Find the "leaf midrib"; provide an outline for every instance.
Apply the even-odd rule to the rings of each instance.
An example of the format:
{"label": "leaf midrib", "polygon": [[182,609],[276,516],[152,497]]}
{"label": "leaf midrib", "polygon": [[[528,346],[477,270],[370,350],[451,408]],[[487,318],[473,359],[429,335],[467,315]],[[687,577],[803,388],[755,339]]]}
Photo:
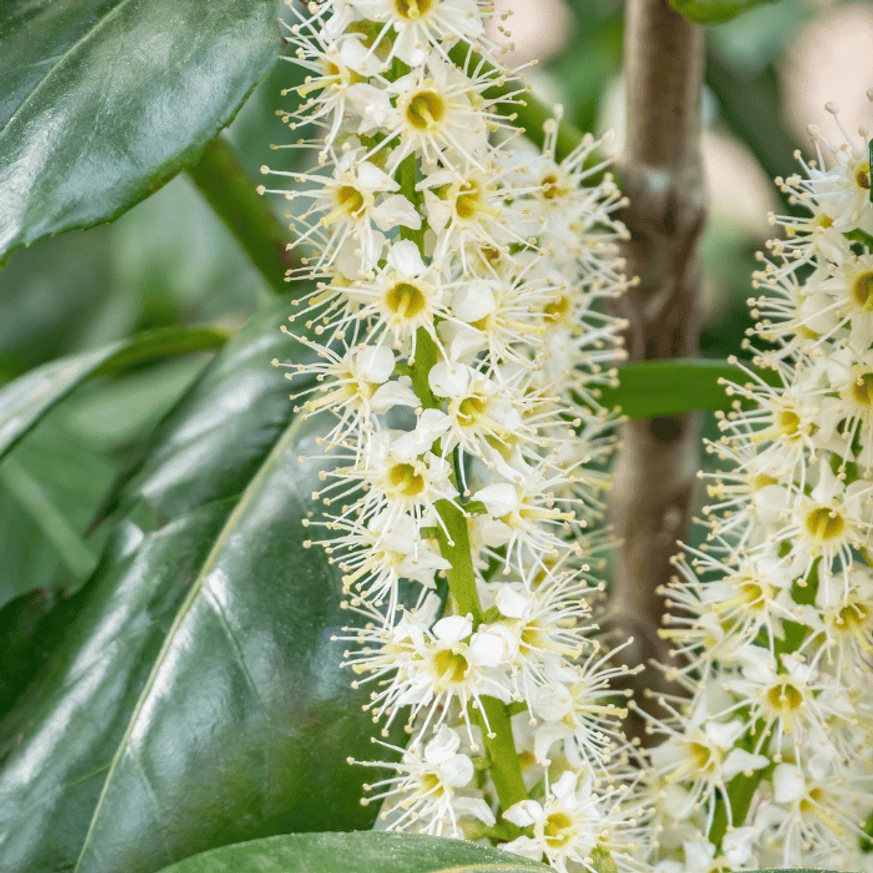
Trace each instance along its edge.
{"label": "leaf midrib", "polygon": [[[163,664],[177,633],[195,602],[208,575],[238,522],[254,498],[276,459],[282,454],[296,435],[304,419],[296,416],[264,459],[255,475],[243,491],[240,499],[226,520],[177,614],[169,630],[144,687],[141,691],[122,738],[110,765],[79,854],[72,873],[79,873],[110,787],[115,772],[129,744],[131,736],[142,710],[156,683]],[[176,860],[170,856],[171,863]]]}
{"label": "leaf midrib", "polygon": [[67,59],[103,27],[103,25],[132,0],[119,0],[118,4],[103,17],[81,37],[58,57],[58,61],[50,67],[47,73],[41,78],[36,86],[32,89],[21,103],[13,110],[5,124],[0,127],[0,138],[8,130],[31,100],[53,76],[56,71],[63,66]]}

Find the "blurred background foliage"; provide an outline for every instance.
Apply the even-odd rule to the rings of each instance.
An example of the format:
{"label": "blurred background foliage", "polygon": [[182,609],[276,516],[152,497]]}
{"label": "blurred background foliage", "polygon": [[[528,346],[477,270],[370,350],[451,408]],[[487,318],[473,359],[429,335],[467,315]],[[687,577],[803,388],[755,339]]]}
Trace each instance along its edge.
{"label": "blurred background foliage", "polygon": [[[755,253],[767,235],[766,211],[782,208],[768,176],[791,171],[793,145],[803,145],[806,122],[828,123],[821,106],[829,98],[841,104],[850,130],[860,123],[873,64],[873,3],[785,0],[709,30],[704,152],[711,217],[704,241],[704,267],[702,355],[721,359],[738,350],[747,322],[745,303]],[[0,380],[7,381],[44,362],[155,327],[212,323],[232,330],[244,324],[272,292],[184,173],[111,225],[68,233],[14,253],[0,275]],[[70,593],[89,575],[102,549],[101,532],[86,536],[109,485],[130,463],[135,447],[192,382],[207,358],[194,356],[136,368],[121,375],[93,380],[45,419],[0,466],[0,606],[35,587]],[[621,72],[624,4],[618,0],[503,0],[497,5],[513,9],[510,62],[541,61],[528,73],[539,95],[562,104],[579,127],[598,131],[614,128],[616,153],[621,149],[623,121]],[[288,136],[275,110],[294,99],[279,92],[294,84],[295,67],[280,61],[270,78],[257,89],[228,132],[253,178],[263,162],[292,164],[299,157],[296,151],[271,152],[268,145]]]}

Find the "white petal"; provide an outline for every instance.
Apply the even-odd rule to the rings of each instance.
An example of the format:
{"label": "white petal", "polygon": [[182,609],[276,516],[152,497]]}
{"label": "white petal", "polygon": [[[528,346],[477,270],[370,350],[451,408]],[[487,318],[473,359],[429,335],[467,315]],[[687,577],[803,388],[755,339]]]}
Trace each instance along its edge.
{"label": "white petal", "polygon": [[495,602],[502,615],[511,618],[523,618],[528,615],[532,605],[532,596],[510,585],[501,585],[496,595]]}
{"label": "white petal", "polygon": [[778,764],[773,773],[774,800],[779,803],[791,803],[802,799],[806,793],[806,781],[801,768],[791,764]]}
{"label": "white petal", "polygon": [[369,161],[360,164],[357,170],[358,179],[362,187],[371,192],[396,191],[399,189],[398,183],[390,176]]}
{"label": "white petal", "polygon": [[378,415],[384,414],[396,406],[404,406],[416,409],[420,404],[418,397],[411,388],[397,381],[391,381],[381,385],[373,395],[370,401],[371,409]]}
{"label": "white petal", "polygon": [[539,727],[536,732],[534,747],[534,755],[537,761],[542,763],[549,759],[549,751],[553,745],[557,742],[565,740],[571,733],[570,729],[567,725],[560,723],[554,724],[546,724]]}
{"label": "white petal", "polygon": [[454,315],[463,321],[470,323],[478,321],[493,313],[496,309],[496,301],[494,292],[488,283],[482,282],[471,282],[464,284],[462,288],[455,292],[452,299],[452,310]]}
{"label": "white petal", "polygon": [[445,397],[449,398],[462,396],[467,390],[471,376],[471,369],[462,364],[447,362],[440,362],[431,368],[428,378],[431,390],[439,397]]}
{"label": "white petal", "polygon": [[452,808],[461,816],[471,816],[481,821],[490,827],[496,824],[496,820],[493,812],[486,802],[482,798],[466,797],[455,797],[452,801]]}
{"label": "white petal", "polygon": [[396,194],[385,198],[382,202],[371,210],[371,215],[374,222],[381,230],[386,231],[399,225],[417,230],[421,227],[421,217],[413,205],[402,194]]}
{"label": "white petal", "polygon": [[518,641],[509,629],[500,625],[493,626],[481,626],[470,642],[470,649],[476,662],[484,667],[497,667],[505,664],[516,655],[518,645]]}
{"label": "white petal", "polygon": [[473,499],[483,502],[491,517],[500,518],[516,510],[519,505],[518,496],[515,487],[507,483],[498,483],[484,488],[473,495]]}
{"label": "white petal", "polygon": [[376,347],[368,347],[358,351],[356,357],[357,366],[361,376],[366,382],[381,384],[389,379],[395,367],[395,358],[391,349],[384,345]]}
{"label": "white petal", "polygon": [[751,858],[753,846],[757,836],[756,830],[751,827],[739,827],[725,835],[722,845],[722,851],[725,858],[732,867],[743,867]]}
{"label": "white petal", "polygon": [[433,738],[425,746],[424,755],[425,761],[432,766],[445,763],[453,757],[460,746],[460,737],[456,731],[443,724]]}
{"label": "white petal", "polygon": [[461,754],[455,754],[446,762],[440,768],[440,775],[443,781],[447,784],[457,788],[466,786],[472,779],[474,775],[474,766],[471,760],[467,755]]}
{"label": "white petal", "polygon": [[425,267],[417,245],[411,240],[402,240],[393,244],[389,252],[387,260],[390,267],[400,273],[407,276],[416,277],[425,271]]}
{"label": "white petal", "polygon": [[[502,850],[536,861],[541,861],[544,851],[544,847],[541,842],[529,837],[523,836],[499,846]],[[504,813],[504,818],[509,818],[508,814]]]}
{"label": "white petal", "polygon": [[562,775],[552,786],[552,793],[555,797],[563,799],[575,794],[578,782],[578,774],[572,771],[565,771]]}
{"label": "white petal", "polygon": [[705,733],[720,749],[727,749],[731,748],[739,737],[745,732],[746,726],[742,720],[737,719],[728,723],[724,723],[713,721],[708,721],[705,726]]}
{"label": "white petal", "polygon": [[457,643],[470,636],[472,632],[472,622],[465,616],[454,615],[440,619],[433,627],[432,631],[434,635],[440,642],[451,644]]}
{"label": "white petal", "polygon": [[725,780],[729,781],[741,773],[762,769],[770,764],[770,760],[766,756],[753,754],[745,750],[739,749],[733,749],[727,756],[722,766],[722,770]]}
{"label": "white petal", "polygon": [[531,800],[522,800],[512,806],[503,813],[503,818],[520,827],[527,827],[546,817],[542,807],[537,801]]}

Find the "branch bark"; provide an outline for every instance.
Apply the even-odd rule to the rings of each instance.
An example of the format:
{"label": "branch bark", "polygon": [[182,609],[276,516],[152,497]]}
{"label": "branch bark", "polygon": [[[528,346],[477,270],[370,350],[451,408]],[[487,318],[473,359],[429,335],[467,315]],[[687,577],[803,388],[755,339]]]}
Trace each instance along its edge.
{"label": "branch bark", "polygon": [[[618,313],[630,321],[626,339],[630,360],[696,356],[698,352],[698,292],[700,284],[699,238],[706,220],[700,150],[700,109],[704,62],[704,31],[672,10],[666,0],[628,0],[625,36],[625,60],[627,99],[627,145],[619,166],[624,189],[631,202],[623,217],[632,234],[625,251],[628,275],[637,275],[640,281],[617,302]],[[634,645],[624,651],[629,664],[645,663],[654,657],[666,661],[666,647],[657,635],[664,604],[656,589],[669,579],[676,540],[685,536],[698,459],[699,423],[694,414],[626,423],[622,428],[610,508],[612,522],[622,542],[618,553],[609,624],[635,637]],[[642,683],[649,688],[656,687],[660,676],[649,669]]]}

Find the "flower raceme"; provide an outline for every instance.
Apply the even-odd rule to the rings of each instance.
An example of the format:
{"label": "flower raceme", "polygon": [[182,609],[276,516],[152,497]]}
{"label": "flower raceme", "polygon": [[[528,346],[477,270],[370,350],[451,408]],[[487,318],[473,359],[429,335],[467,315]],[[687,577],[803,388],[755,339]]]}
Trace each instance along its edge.
{"label": "flower raceme", "polygon": [[860,130],[860,142],[845,131],[832,105],[844,142],[833,142],[811,127],[817,157],[800,161],[802,172],[776,181],[802,216],[770,216],[786,238],[769,241],[753,283],[759,291],[750,301],[754,323],[747,342],[755,369],[738,363],[744,375],[726,387],[735,402],[719,423],[723,435],[707,449],[730,469],[705,476],[712,503],[705,512],[706,542],[675,559],[676,576],[665,591],[670,612],[663,635],[674,643],[674,662],[663,668],[682,694],[660,698],[664,716],[651,719],[650,729],[665,738],[651,753],[650,786],[657,810],[658,845],[652,859],[664,871],[820,866],[851,871],[869,870],[873,813],[873,720],[873,568],[873,203],[870,196],[870,133]]}
{"label": "flower raceme", "polygon": [[[615,416],[598,402],[601,386],[614,384],[624,324],[605,313],[604,303],[628,286],[615,245],[627,232],[612,214],[625,203],[589,136],[559,164],[554,156],[560,113],[546,123],[542,154],[527,146],[513,123],[512,105],[523,99],[527,87],[500,64],[485,31],[493,5],[475,0],[327,0],[291,6],[289,59],[306,69],[299,107],[283,115],[292,130],[311,124],[316,138],[292,144],[316,156],[309,171],[264,171],[280,186],[260,189],[285,196],[301,264],[287,278],[309,283],[290,321],[302,362],[287,365],[297,414],[323,421],[316,443],[324,466],[314,495],[324,512],[307,520],[313,547],[322,547],[342,575],[347,613],[345,665],[370,696],[366,708],[381,725],[386,759],[354,763],[387,769],[362,802],[380,802],[384,827],[489,841],[566,871],[640,868],[630,748],[621,731],[622,696],[609,688],[616,673],[591,615],[603,585],[595,579],[605,538],[587,529],[599,515]],[[403,725],[411,741],[405,750],[391,743],[391,727]]]}

